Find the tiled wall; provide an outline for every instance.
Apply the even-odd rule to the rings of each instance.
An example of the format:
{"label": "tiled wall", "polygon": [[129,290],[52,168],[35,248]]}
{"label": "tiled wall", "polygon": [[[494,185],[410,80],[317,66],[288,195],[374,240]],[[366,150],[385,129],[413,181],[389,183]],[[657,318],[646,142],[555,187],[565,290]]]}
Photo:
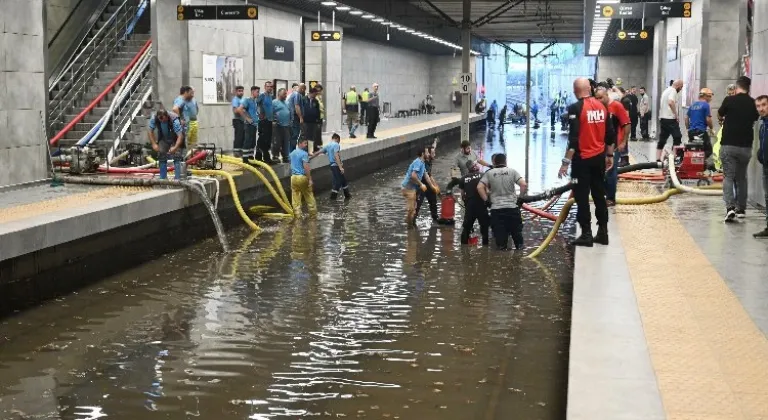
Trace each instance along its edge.
{"label": "tiled wall", "polygon": [[45,39],[45,26],[43,0],[3,0],[0,15],[0,167],[0,186],[11,185],[47,178],[46,161],[47,150],[41,124],[41,113],[45,115],[47,93],[45,75],[45,57],[47,46]]}

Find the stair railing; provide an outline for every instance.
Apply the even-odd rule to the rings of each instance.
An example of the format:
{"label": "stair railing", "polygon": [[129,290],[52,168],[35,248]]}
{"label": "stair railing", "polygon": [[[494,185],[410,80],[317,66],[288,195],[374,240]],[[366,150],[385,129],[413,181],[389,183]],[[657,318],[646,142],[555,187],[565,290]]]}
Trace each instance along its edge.
{"label": "stair railing", "polygon": [[66,122],[66,115],[75,108],[76,103],[84,98],[86,91],[92,86],[92,82],[97,79],[99,71],[105,67],[109,59],[123,43],[130,30],[131,24],[141,3],[141,0],[124,0],[88,42],[63,70],[49,87],[49,110],[48,117],[49,125],[54,131],[62,128]]}

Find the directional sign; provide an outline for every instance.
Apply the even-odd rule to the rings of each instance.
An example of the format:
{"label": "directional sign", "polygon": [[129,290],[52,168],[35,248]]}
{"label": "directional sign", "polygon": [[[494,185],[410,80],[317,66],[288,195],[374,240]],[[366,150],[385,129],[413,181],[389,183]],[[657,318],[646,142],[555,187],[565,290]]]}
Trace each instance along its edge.
{"label": "directional sign", "polygon": [[617,39],[621,41],[639,41],[648,40],[650,36],[650,32],[646,29],[641,30],[620,30],[617,34]]}
{"label": "directional sign", "polygon": [[251,5],[229,5],[225,6],[207,5],[177,5],[177,21],[190,20],[258,20],[258,7]]}
{"label": "directional sign", "polygon": [[474,92],[473,86],[473,77],[472,73],[461,73],[459,78],[461,83],[460,92],[462,94],[469,94]]}
{"label": "directional sign", "polygon": [[641,19],[643,16],[643,3],[631,3],[625,4],[604,5],[601,9],[601,15],[603,18],[620,19]]}
{"label": "directional sign", "polygon": [[311,37],[312,41],[340,41],[342,36],[340,31],[311,31]]}
{"label": "directional sign", "polygon": [[688,1],[689,2],[667,3],[657,2],[645,3],[645,18],[691,18],[692,2]]}

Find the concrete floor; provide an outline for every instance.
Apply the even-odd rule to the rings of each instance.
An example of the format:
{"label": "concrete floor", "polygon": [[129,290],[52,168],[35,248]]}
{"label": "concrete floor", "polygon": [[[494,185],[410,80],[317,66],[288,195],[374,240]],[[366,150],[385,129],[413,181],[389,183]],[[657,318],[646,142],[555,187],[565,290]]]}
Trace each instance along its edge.
{"label": "concrete floor", "polygon": [[[765,263],[768,258],[768,243],[753,239],[751,234],[765,227],[765,216],[759,209],[749,209],[747,218],[735,224],[723,224],[724,209],[721,198],[684,194],[661,204],[642,206],[620,206],[611,212],[611,246],[576,250],[569,387],[568,419],[768,419],[768,311]],[[618,196],[646,196],[658,193],[655,187],[624,184]],[[653,144],[632,143],[633,155],[641,161],[643,156],[652,156]]]}

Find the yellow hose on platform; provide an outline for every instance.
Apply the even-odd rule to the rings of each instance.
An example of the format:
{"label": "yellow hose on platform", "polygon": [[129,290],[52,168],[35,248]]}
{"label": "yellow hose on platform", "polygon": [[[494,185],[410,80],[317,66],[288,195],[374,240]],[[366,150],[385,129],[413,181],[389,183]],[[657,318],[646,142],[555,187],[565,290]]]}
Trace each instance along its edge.
{"label": "yellow hose on platform", "polygon": [[[673,195],[682,194],[684,191],[674,188],[672,188],[659,195],[649,197],[631,198],[620,198],[616,200],[616,203],[620,205],[636,205],[655,204],[663,202],[667,200]],[[556,235],[561,225],[565,220],[575,200],[571,197],[566,203],[560,213],[551,231],[547,237],[537,249],[527,257],[529,258],[535,258],[541,254],[549,245]]]}
{"label": "yellow hose on platform", "polygon": [[238,160],[226,157],[222,157],[221,160],[227,163],[235,165],[254,174],[258,178],[262,181],[277,202],[289,216],[293,216],[293,211],[288,202],[281,198],[264,175],[259,171],[253,167]]}
{"label": "yellow hose on platform", "polygon": [[230,187],[232,197],[237,210],[241,217],[250,228],[255,231],[261,230],[258,225],[249,218],[242,206],[237,192],[237,188],[232,175],[225,171],[219,170],[206,170],[192,169],[191,172],[195,175],[223,176],[228,180]]}
{"label": "yellow hose on platform", "polygon": [[[254,164],[268,171],[276,185],[281,196],[286,203],[290,202],[284,190],[279,178],[271,167],[263,162],[254,159],[250,159],[248,163]],[[224,156],[223,160],[230,162],[237,159],[228,156]]]}

